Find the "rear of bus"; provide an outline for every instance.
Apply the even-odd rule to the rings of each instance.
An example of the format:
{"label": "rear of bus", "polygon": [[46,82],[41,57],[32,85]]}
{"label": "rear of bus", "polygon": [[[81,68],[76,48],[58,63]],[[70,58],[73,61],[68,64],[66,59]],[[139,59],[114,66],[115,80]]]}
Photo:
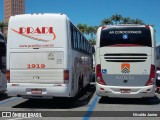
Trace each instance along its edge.
{"label": "rear of bus", "polygon": [[67,32],[68,26],[67,22],[68,18],[62,14],[27,14],[25,15],[19,15],[11,17],[9,21],[8,33],[7,52],[7,82],[8,80],[7,88],[7,92],[8,96],[21,96],[24,98],[44,98],[50,99],[54,97],[71,97],[70,91],[69,80],[69,75],[68,66],[69,62],[64,62],[68,60],[68,44],[67,39],[68,37]]}
{"label": "rear of bus", "polygon": [[134,98],[151,97],[155,96],[155,45],[154,30],[151,26],[139,25],[112,25],[108,26],[104,26],[99,28],[97,32],[96,55],[96,92],[98,96],[118,97],[123,98]]}

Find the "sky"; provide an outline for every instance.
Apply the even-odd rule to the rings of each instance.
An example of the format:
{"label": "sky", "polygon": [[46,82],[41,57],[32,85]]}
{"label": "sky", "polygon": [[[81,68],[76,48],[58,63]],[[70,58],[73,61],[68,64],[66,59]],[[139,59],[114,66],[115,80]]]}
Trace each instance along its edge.
{"label": "sky", "polygon": [[[122,15],[124,17],[130,17],[134,19],[139,19],[143,21],[147,24],[155,25],[156,33],[155,32],[156,38],[156,43],[160,43],[160,13],[159,15],[160,7],[160,0],[25,0],[25,4],[26,4],[25,8],[25,12],[26,14],[33,13],[63,13],[67,15],[69,17],[73,24],[77,25],[79,23],[95,26],[96,25],[100,25],[101,21],[105,18],[109,18],[113,15],[118,14]],[[0,21],[3,21],[4,15],[4,13],[3,0],[0,0]]]}

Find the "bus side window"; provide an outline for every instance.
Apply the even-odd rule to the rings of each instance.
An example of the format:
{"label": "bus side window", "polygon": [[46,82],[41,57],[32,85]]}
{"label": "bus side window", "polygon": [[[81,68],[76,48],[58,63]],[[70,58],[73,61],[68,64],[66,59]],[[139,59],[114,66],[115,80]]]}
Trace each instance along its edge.
{"label": "bus side window", "polygon": [[76,30],[74,28],[73,33],[73,37],[74,45],[74,49],[78,48],[77,47],[76,36]]}
{"label": "bus side window", "polygon": [[81,34],[80,39],[80,45],[81,43],[80,48],[81,52],[83,49],[83,36]]}
{"label": "bus side window", "polygon": [[73,27],[74,26],[70,25],[71,35],[71,45],[73,49],[74,47],[74,40],[73,31]]}

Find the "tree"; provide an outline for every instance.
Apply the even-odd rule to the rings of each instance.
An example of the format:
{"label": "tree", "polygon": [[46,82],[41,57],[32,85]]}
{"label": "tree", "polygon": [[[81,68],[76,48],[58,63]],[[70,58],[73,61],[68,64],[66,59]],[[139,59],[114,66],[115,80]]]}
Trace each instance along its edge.
{"label": "tree", "polygon": [[100,26],[95,26],[93,27],[94,31],[94,34],[96,34],[99,27]]}
{"label": "tree", "polygon": [[83,34],[90,35],[91,36],[89,40],[91,44],[95,45],[96,41],[95,40],[95,35],[97,31],[98,27],[99,26],[88,26],[85,24],[81,24],[80,22],[77,26],[77,27]]}
{"label": "tree", "polygon": [[131,24],[132,20],[130,17],[124,17],[123,19],[122,17],[122,22],[119,23],[121,24]]}
{"label": "tree", "polygon": [[87,29],[87,25],[86,24],[82,24],[80,22],[77,26],[78,29],[84,34],[85,34]]}
{"label": "tree", "polygon": [[[118,14],[114,14],[116,15],[112,15],[110,18],[105,18],[101,21],[101,25],[100,26],[106,25],[117,24],[119,22],[121,24],[140,24],[144,25],[145,24],[142,20],[138,19],[133,19],[129,17],[122,17],[122,16]],[[79,23],[77,26],[78,28],[82,33],[90,36],[89,40],[92,45],[95,45],[96,43],[95,37],[97,30],[99,26],[87,26],[89,25]]]}
{"label": "tree", "polygon": [[91,35],[91,39],[95,38],[94,37],[94,32],[95,32],[93,27],[92,26],[88,26],[86,30],[86,34]]}
{"label": "tree", "polygon": [[144,25],[144,22],[143,21],[139,19],[135,19],[135,21],[133,18],[132,23],[135,24],[139,24]]}
{"label": "tree", "polygon": [[89,39],[89,40],[91,44],[91,45],[95,45],[96,43],[95,37],[98,27],[99,26],[90,26],[89,30],[90,29],[89,33],[90,31],[91,39]]}
{"label": "tree", "polygon": [[1,31],[4,36],[6,40],[7,39],[7,35],[5,31],[6,30],[8,29],[4,29],[8,27],[8,23],[0,22],[0,33]]}
{"label": "tree", "polygon": [[112,15],[110,19],[113,21],[115,21],[115,25],[116,24],[121,21],[123,17],[121,15],[117,14],[113,15]]}
{"label": "tree", "polygon": [[110,25],[111,24],[112,26],[113,22],[112,23],[111,19],[108,19],[104,18],[101,22],[102,27],[104,25]]}
{"label": "tree", "polygon": [[0,22],[0,30],[3,34],[4,33],[5,23],[4,22]]}
{"label": "tree", "polygon": [[92,45],[96,45],[96,43],[95,39],[89,39],[89,41],[91,44]]}

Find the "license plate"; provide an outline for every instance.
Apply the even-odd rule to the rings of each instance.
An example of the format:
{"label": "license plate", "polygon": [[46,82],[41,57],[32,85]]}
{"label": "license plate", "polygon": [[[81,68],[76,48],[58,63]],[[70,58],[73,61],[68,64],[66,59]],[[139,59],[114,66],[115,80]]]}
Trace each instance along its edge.
{"label": "license plate", "polygon": [[130,93],[131,90],[129,89],[121,89],[121,93]]}
{"label": "license plate", "polygon": [[42,90],[40,89],[32,89],[31,93],[32,91],[32,94],[42,94]]}

